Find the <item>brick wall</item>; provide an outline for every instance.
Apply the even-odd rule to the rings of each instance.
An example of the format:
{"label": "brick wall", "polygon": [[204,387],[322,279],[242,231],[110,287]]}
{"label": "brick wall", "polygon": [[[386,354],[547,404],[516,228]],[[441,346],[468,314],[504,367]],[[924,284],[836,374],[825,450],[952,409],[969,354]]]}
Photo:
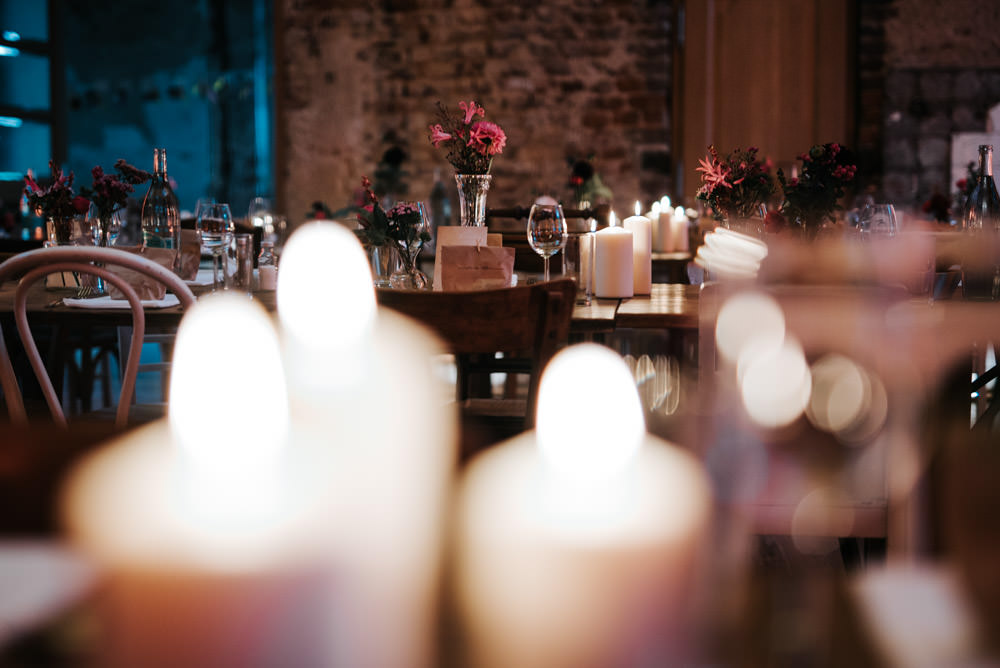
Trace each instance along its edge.
{"label": "brick wall", "polygon": [[614,191],[616,206],[623,213],[637,197],[646,201],[670,191],[673,18],[672,2],[658,0],[554,0],[520,4],[505,0],[383,0],[376,2],[329,0],[279,0],[277,63],[279,194],[291,219],[299,219],[313,200],[322,199],[335,209],[348,203],[362,175],[372,175],[382,153],[396,144],[405,150],[410,197],[427,198],[437,166],[450,185],[452,168],[426,138],[438,99],[452,106],[462,99],[476,99],[509,134],[507,150],[494,161],[490,206],[524,205],[543,192],[568,200],[566,157],[595,155],[601,176]]}
{"label": "brick wall", "polygon": [[932,0],[861,0],[861,15],[871,17],[881,12],[884,19],[882,63],[884,86],[881,108],[883,122],[881,182],[884,198],[905,205],[918,205],[936,191],[947,192],[951,189],[950,158],[952,132],[984,132],[988,108],[1000,102],[1000,3],[974,0],[953,0],[943,3]]}

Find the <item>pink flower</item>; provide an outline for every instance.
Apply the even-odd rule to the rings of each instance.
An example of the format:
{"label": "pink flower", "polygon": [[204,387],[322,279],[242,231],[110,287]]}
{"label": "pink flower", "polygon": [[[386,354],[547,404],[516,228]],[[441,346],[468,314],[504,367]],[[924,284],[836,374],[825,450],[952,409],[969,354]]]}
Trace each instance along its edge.
{"label": "pink flower", "polygon": [[477,104],[474,100],[467,103],[463,101],[459,101],[459,106],[465,113],[464,122],[467,126],[477,114],[480,116],[485,116],[485,109]]}
{"label": "pink flower", "polygon": [[733,187],[726,180],[728,174],[721,164],[710,162],[706,157],[699,160],[700,166],[695,170],[702,172],[702,178],[703,182],[707,187],[709,192],[717,186],[721,185],[729,188]]}
{"label": "pink flower", "polygon": [[491,122],[481,121],[471,125],[469,139],[467,145],[472,146],[482,155],[493,156],[502,153],[505,146],[507,137],[504,131],[497,125]]}
{"label": "pink flower", "polygon": [[431,143],[436,147],[442,142],[452,139],[452,135],[444,131],[441,124],[429,125],[430,133],[431,133],[430,138]]}

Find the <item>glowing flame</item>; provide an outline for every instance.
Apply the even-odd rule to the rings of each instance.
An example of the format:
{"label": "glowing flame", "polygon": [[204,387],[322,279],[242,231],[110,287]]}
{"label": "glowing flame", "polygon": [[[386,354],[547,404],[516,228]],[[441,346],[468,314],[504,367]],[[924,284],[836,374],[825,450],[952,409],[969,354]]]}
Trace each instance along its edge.
{"label": "glowing flame", "polygon": [[[538,445],[545,459],[556,473],[570,479],[584,481],[607,479],[624,470],[634,458],[640,447],[645,433],[644,420],[637,391],[629,369],[619,356],[608,348],[594,344],[581,344],[566,349],[555,356],[546,368],[540,382],[537,410],[536,429]],[[600,405],[599,410],[593,410],[596,396]]]}

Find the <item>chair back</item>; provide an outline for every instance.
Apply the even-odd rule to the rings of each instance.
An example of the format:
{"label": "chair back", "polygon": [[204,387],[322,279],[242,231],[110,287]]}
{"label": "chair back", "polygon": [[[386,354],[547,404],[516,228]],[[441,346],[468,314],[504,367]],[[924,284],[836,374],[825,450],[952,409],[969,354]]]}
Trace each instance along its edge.
{"label": "chair back", "polygon": [[[575,283],[568,278],[530,286],[481,291],[459,292],[406,291],[382,289],[378,291],[379,303],[420,321],[437,333],[457,356],[484,354],[479,361],[460,363],[457,393],[460,400],[467,398],[469,393],[468,378],[469,373],[512,372],[529,374],[527,410],[525,417],[525,429],[533,426],[538,383],[541,371],[558,349],[567,342],[576,292]],[[497,352],[505,352],[505,358],[497,359],[492,355]]]}
{"label": "chair back", "polygon": [[[0,283],[8,280],[19,279],[14,298],[14,318],[24,349],[55,422],[66,427],[66,419],[31,332],[27,317],[27,296],[32,285],[49,274],[66,271],[96,276],[119,289],[124,295],[131,309],[134,334],[126,360],[122,360],[124,368],[115,424],[121,428],[126,424],[136,380],[145,326],[144,310],[139,297],[134,288],[123,278],[110,270],[113,265],[137,272],[160,282],[176,295],[181,305],[186,309],[194,303],[195,298],[189,287],[168,269],[142,256],[111,248],[76,246],[36,249],[17,255],[0,264]],[[0,379],[11,419],[16,423],[27,423],[27,417],[21,392],[18,386],[7,346],[0,327]]]}

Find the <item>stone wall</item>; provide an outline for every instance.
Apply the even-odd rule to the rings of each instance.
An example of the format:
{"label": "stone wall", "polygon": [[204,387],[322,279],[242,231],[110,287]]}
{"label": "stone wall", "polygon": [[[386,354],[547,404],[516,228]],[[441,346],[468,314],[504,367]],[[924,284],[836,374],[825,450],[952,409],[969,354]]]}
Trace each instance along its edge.
{"label": "stone wall", "polygon": [[[945,193],[953,188],[950,170],[951,134],[958,132],[985,132],[987,111],[1000,101],[1000,3],[974,0],[890,0],[891,8],[885,11],[883,68],[884,72],[882,189],[885,198],[903,205],[917,206],[936,191]],[[862,15],[868,5],[886,5],[885,0],[862,0]]]}
{"label": "stone wall", "polygon": [[670,191],[673,22],[673,3],[665,0],[553,0],[520,4],[505,0],[279,0],[277,31],[278,185],[282,206],[293,220],[300,219],[313,200],[322,200],[335,209],[348,204],[363,175],[371,176],[384,151],[397,145],[407,153],[409,196],[422,200],[428,196],[436,167],[450,185],[452,170],[441,151],[431,148],[426,135],[438,100],[454,107],[459,100],[475,99],[509,135],[507,150],[494,161],[490,206],[525,205],[544,192],[569,201],[567,158],[594,156],[602,178],[614,190],[616,205],[623,214],[637,197],[646,201]]}

